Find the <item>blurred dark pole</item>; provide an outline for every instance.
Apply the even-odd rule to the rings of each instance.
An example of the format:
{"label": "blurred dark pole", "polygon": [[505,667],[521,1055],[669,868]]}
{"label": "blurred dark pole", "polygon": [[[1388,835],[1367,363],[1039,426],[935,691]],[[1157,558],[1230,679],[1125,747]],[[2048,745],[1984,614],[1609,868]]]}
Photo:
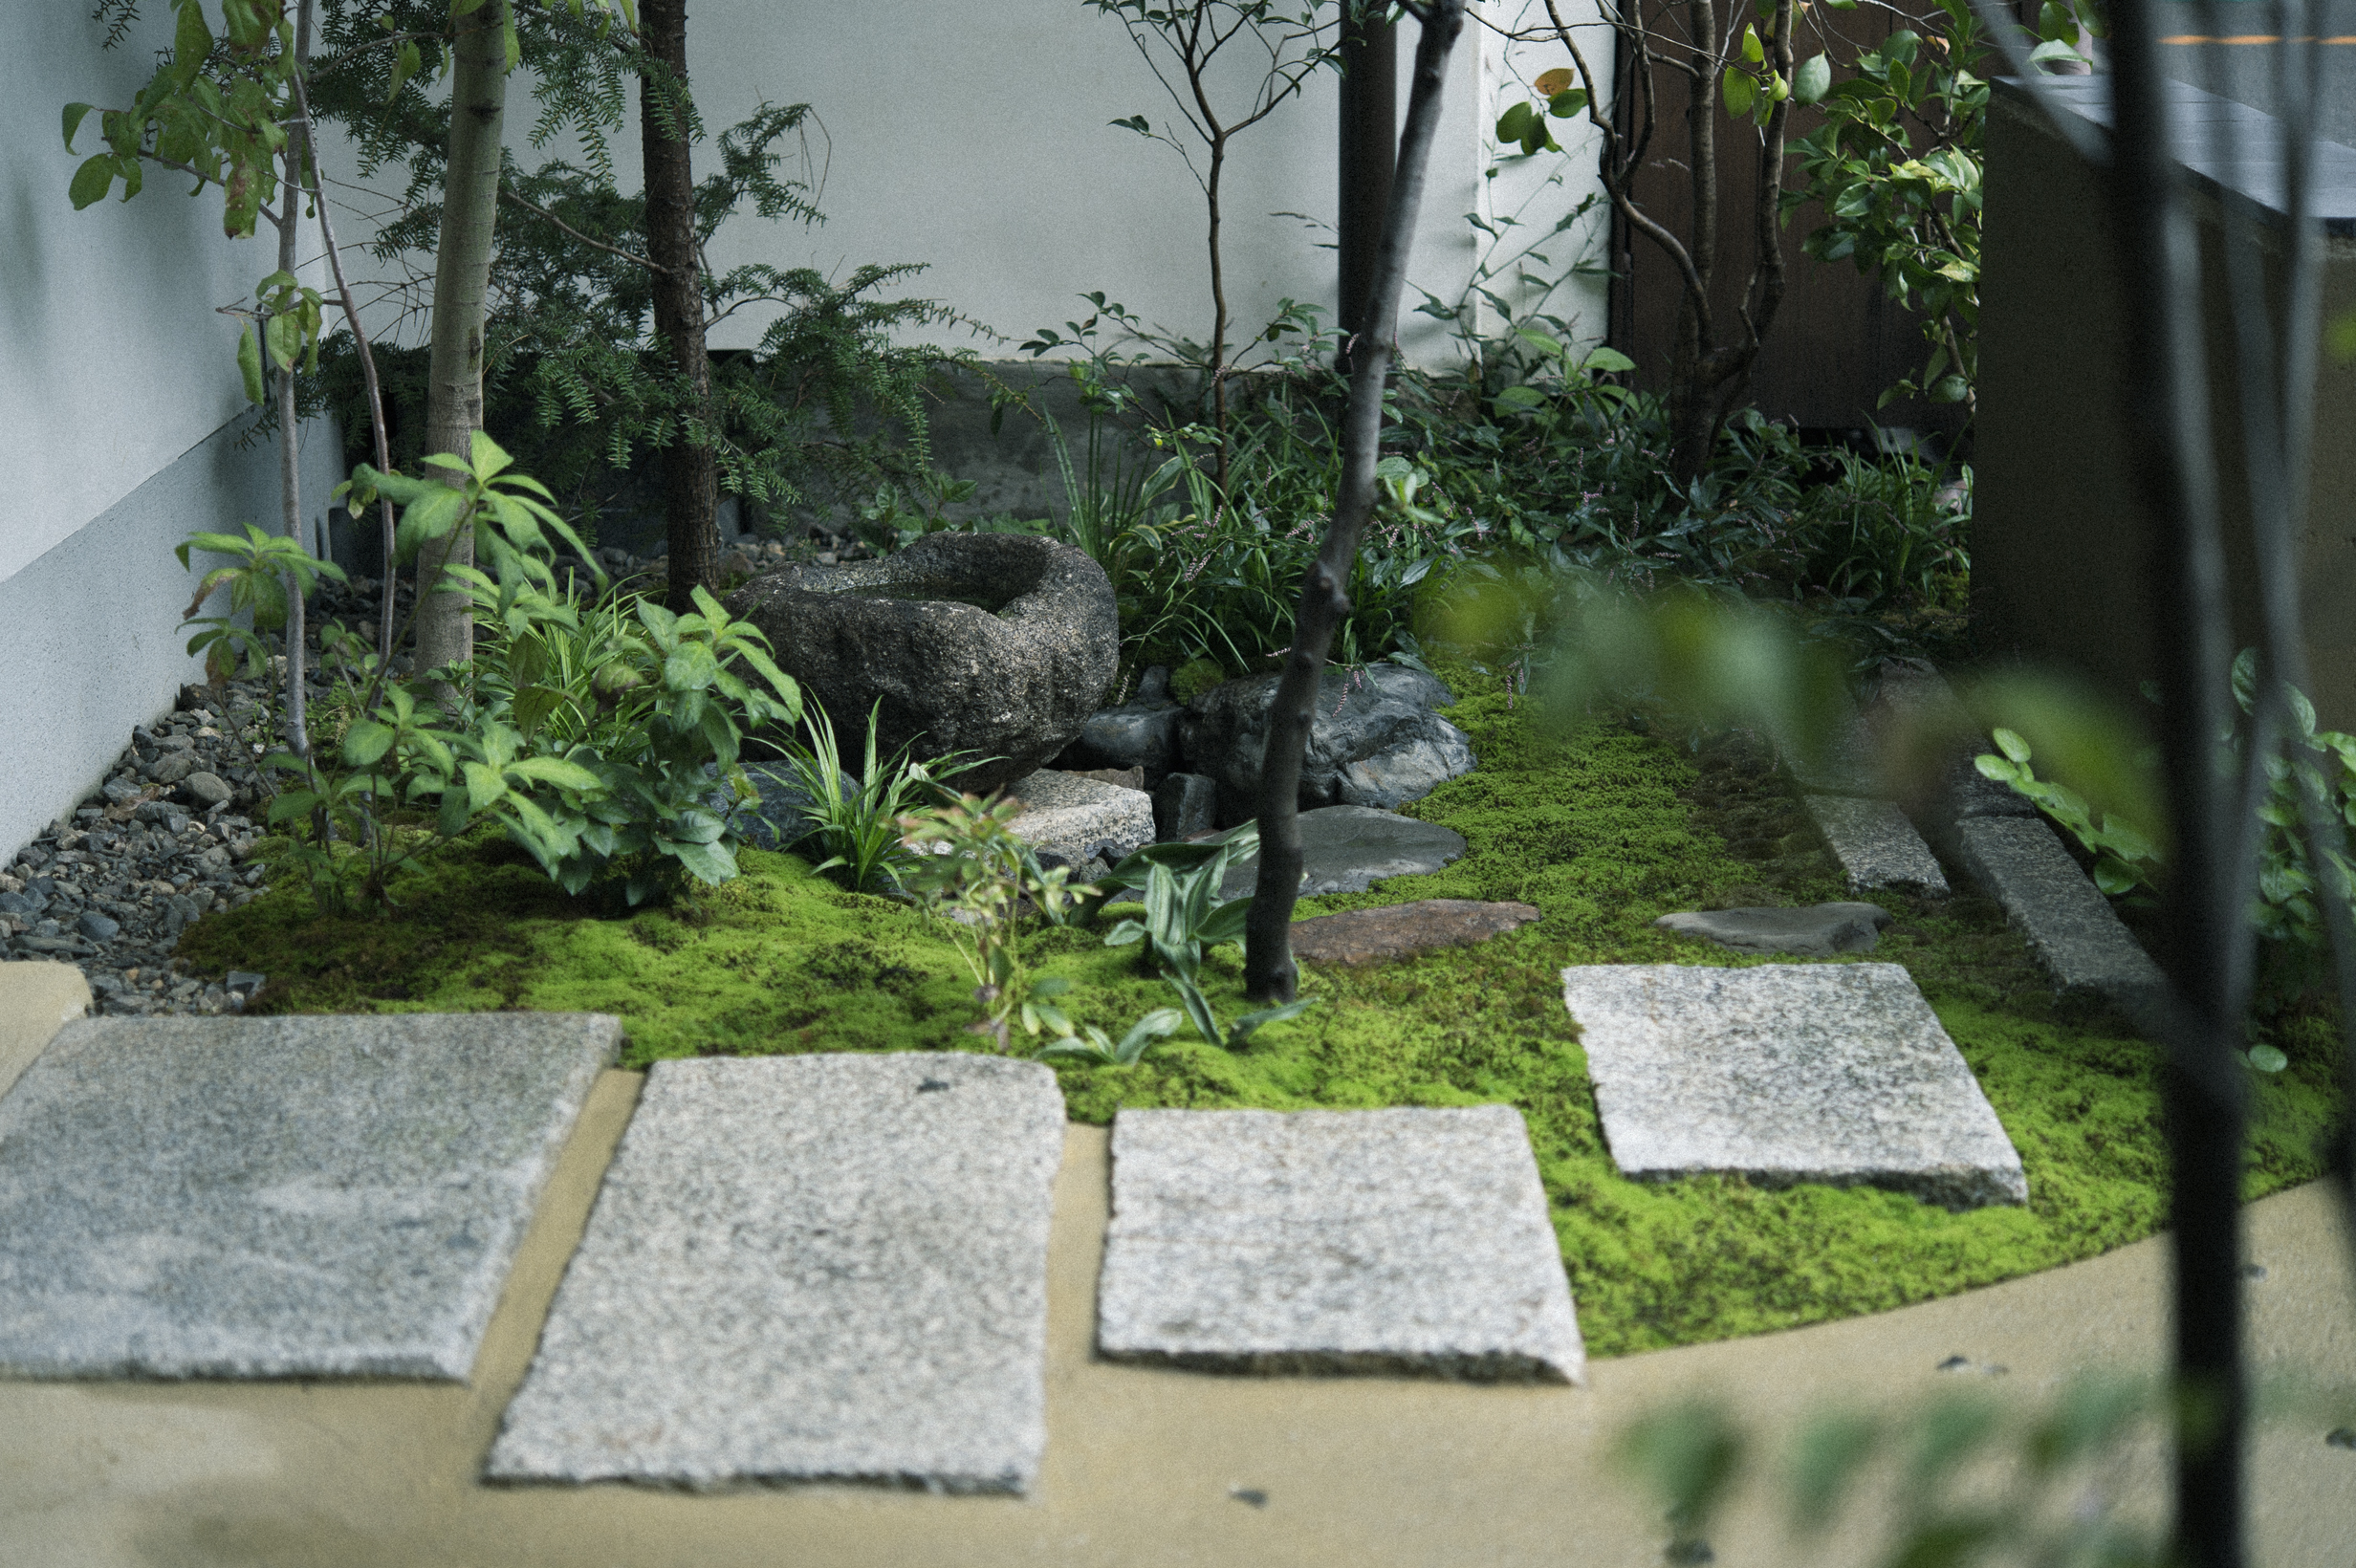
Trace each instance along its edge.
{"label": "blurred dark pole", "polygon": [[2164,1095],[2173,1167],[2173,1296],[2177,1402],[2175,1560],[2188,1568],[2239,1568],[2243,1558],[2245,1384],[2241,1358],[2239,1197],[2246,1096],[2236,1046],[2247,997],[2236,945],[2248,943],[2237,784],[2217,768],[2218,738],[2230,726],[2227,601],[2212,443],[2197,245],[2171,150],[2157,47],[2162,0],[2119,0],[2111,41],[2115,111],[2111,187],[2125,322],[2124,417],[2152,545],[2163,708],[2163,750],[2175,838],[2160,957],[2173,991],[2162,1026],[2169,1054]]}
{"label": "blurred dark pole", "polygon": [[1397,156],[1397,54],[1394,25],[1387,19],[1388,6],[1369,0],[1346,0],[1343,27],[1339,117],[1338,324],[1344,337],[1336,366],[1345,376],[1351,367],[1347,339],[1363,324],[1395,171]]}

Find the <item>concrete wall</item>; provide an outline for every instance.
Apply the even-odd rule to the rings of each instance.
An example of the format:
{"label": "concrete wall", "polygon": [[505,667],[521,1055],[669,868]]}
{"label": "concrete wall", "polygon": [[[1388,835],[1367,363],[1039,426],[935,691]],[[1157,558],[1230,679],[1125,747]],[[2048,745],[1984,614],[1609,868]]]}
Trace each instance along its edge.
{"label": "concrete wall", "polygon": [[[160,7],[123,47],[105,53],[87,6],[15,6],[0,21],[0,135],[11,151],[0,167],[0,428],[8,432],[10,482],[0,493],[0,858],[8,855],[97,783],[136,723],[165,709],[192,667],[173,631],[191,586],[169,549],[194,528],[221,528],[248,515],[267,525],[276,514],[273,453],[264,445],[236,452],[229,431],[245,406],[232,360],[235,329],[214,307],[240,301],[275,264],[269,240],[230,242],[220,235],[218,193],[190,201],[178,176],[156,175],[139,199],[73,212],[65,191],[76,162],[59,141],[60,108],[69,99],[125,104],[153,69],[151,49],[168,40],[170,18]],[[314,510],[324,504],[335,443],[315,438],[307,480]],[[76,142],[85,156],[98,144],[94,120]]]}
{"label": "concrete wall", "polygon": [[[2151,542],[2136,490],[2137,468],[2121,419],[2126,367],[2107,199],[2090,170],[2009,87],[2000,87],[1988,120],[1972,619],[1985,652],[2043,662],[2096,681],[2125,704],[2140,706],[2139,683],[2156,677],[2155,651],[2169,632],[2151,612]],[[2356,369],[2324,355],[2317,382],[2309,518],[2300,548],[2301,604],[2317,708],[2325,727],[2356,730]],[[2231,315],[2224,285],[2217,185],[2195,156],[2194,210],[2201,241],[2206,350],[2236,647],[2256,643],[2258,622]],[[2330,321],[2356,308],[2356,153],[2326,151],[2321,210],[2342,214],[2326,246],[2322,319]],[[2218,173],[2268,185],[2252,162],[2220,165]]]}
{"label": "concrete wall", "polygon": [[[720,233],[709,258],[720,269],[756,260],[843,276],[862,263],[916,262],[927,269],[898,292],[944,300],[965,319],[910,336],[1002,359],[1041,326],[1058,329],[1088,312],[1080,294],[1101,290],[1159,328],[1207,341],[1211,323],[1203,195],[1175,151],[1108,122],[1136,115],[1174,133],[1176,110],[1120,24],[1074,0],[993,0],[988,6],[901,0],[780,11],[753,0],[711,0],[689,16],[690,77],[712,136],[765,103],[811,102],[823,127],[809,131],[810,168],[827,222],[815,228],[741,216]],[[1570,154],[1496,165],[1488,131],[1521,81],[1569,58],[1559,49],[1511,47],[1475,20],[1455,51],[1406,303],[1410,311],[1425,290],[1452,304],[1463,297],[1481,259],[1510,256],[1466,219],[1519,216],[1526,233],[1544,232],[1594,185],[1593,154],[1563,126]],[[1246,342],[1286,296],[1332,308],[1337,279],[1331,229],[1336,216],[1336,78],[1329,71],[1233,142],[1223,183],[1224,244],[1233,337]],[[1552,308],[1599,338],[1607,325],[1603,279],[1582,278],[1556,297]],[[1240,41],[1213,87],[1223,110],[1246,102],[1258,79]],[[520,82],[509,99],[509,142],[523,161],[575,153],[562,142],[537,152],[525,144],[533,107]],[[1406,352],[1426,361],[1451,354],[1448,328],[1412,313],[1404,320]],[[640,185],[636,92],[612,144],[619,185]],[[715,347],[751,347],[774,315],[749,308],[714,330]],[[1557,272],[1602,249],[1600,227],[1541,246]],[[1502,25],[1544,21],[1540,0],[1495,0],[1473,9]],[[364,234],[380,207],[356,197],[338,233]],[[1400,26],[1402,116],[1415,26]],[[384,319],[401,340],[420,341],[421,318]],[[698,175],[717,165],[709,141],[696,152]],[[1596,0],[1571,0],[1565,16],[1594,16]],[[1598,31],[1587,43],[1608,64],[1608,37]]]}

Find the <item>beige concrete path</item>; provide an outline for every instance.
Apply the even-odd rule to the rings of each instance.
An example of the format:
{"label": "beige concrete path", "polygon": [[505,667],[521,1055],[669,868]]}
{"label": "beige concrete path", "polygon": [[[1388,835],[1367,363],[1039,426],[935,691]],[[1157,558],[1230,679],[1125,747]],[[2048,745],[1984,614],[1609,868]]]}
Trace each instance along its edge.
{"label": "beige concrete path", "polygon": [[[474,1479],[638,1090],[638,1077],[614,1071],[600,1080],[522,1252],[470,1386],[0,1383],[0,1563],[10,1568],[691,1568],[1047,1564],[1652,1565],[1665,1534],[1606,1456],[1611,1438],[1641,1411],[1696,1391],[1730,1400],[1752,1421],[1787,1429],[1804,1413],[1838,1402],[1882,1409],[1968,1385],[2008,1402],[2039,1400],[2082,1369],[2156,1369],[2163,1354],[2164,1244],[2149,1241],[2082,1265],[1886,1315],[1756,1339],[1591,1363],[1588,1389],[1470,1387],[1390,1380],[1251,1380],[1109,1365],[1090,1360],[1091,1305],[1109,1190],[1103,1130],[1070,1128],[1051,1249],[1047,1464],[1031,1498],[954,1498],[835,1487],[697,1496],[622,1488],[502,1490]],[[2310,1187],[2252,1207],[2252,1256],[2269,1272],[2251,1288],[2256,1360],[2301,1384],[2356,1388],[2356,1301],[2330,1196]],[[2322,1441],[2330,1424],[2356,1423],[2356,1396],[2285,1415],[2257,1444],[2258,1560],[2272,1568],[2347,1568],[2356,1563],[2356,1452]],[[1744,1507],[1712,1535],[1719,1564],[1858,1562],[1868,1543],[1862,1529],[1831,1546],[1788,1550],[1763,1510]],[[2158,1457],[2146,1452],[2108,1482],[2132,1512],[2158,1508]],[[1953,1354],[2010,1372],[1935,1372]],[[20,987],[0,975],[0,1032]]]}

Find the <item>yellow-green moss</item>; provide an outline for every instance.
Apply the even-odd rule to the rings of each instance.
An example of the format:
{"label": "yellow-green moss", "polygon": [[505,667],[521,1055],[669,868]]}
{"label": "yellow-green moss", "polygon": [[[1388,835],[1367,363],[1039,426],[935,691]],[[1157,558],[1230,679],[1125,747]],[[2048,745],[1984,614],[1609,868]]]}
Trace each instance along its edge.
{"label": "yellow-green moss", "polygon": [[[1888,897],[1896,922],[1873,958],[1907,965],[1983,1084],[2028,1168],[2030,1206],[1954,1214],[1873,1188],[1758,1189],[1735,1178],[1643,1185],[1620,1178],[1602,1141],[1580,1044],[1559,996],[1561,966],[1602,962],[1754,963],[1652,928],[1659,912],[1764,895],[1802,902],[1839,895],[1828,861],[1789,831],[1764,780],[1755,802],[1727,807],[1671,745],[1612,727],[1552,737],[1494,690],[1468,695],[1451,715],[1472,734],[1482,767],[1409,809],[1464,834],[1471,853],[1434,876],[1392,880],[1380,892],[1304,902],[1302,915],[1429,897],[1516,899],[1538,906],[1540,921],[1494,942],[1372,969],[1309,972],[1302,988],[1320,1006],[1233,1056],[1189,1037],[1167,1042],[1133,1069],[1058,1067],[1073,1116],[1102,1122],[1122,1106],[1360,1106],[1511,1102],[1527,1118],[1590,1347],[1600,1355],[1726,1338],[1900,1305],[2084,1257],[2156,1230],[2166,1210],[2166,1168],[2151,1049],[2110,1018],[2062,1009],[1994,906],[1964,897],[1937,906]],[[276,1011],[596,1010],[625,1020],[631,1062],[695,1054],[975,1047],[971,982],[943,935],[906,905],[840,892],[791,857],[745,854],[746,876],[686,910],[588,919],[501,846],[474,843],[405,887],[406,912],[391,921],[319,921],[305,892],[286,887],[189,931],[182,952],[202,967],[260,969],[273,978],[260,1005]],[[2326,1034],[2291,1035],[2292,1071],[2260,1083],[2248,1188],[2253,1195],[2317,1175],[2316,1137],[2334,1112]],[[1073,978],[1072,1011],[1114,1034],[1169,993],[1094,932],[1045,930],[1026,949],[1043,971]],[[1241,1011],[1240,957],[1229,948],[1210,959],[1207,988],[1224,1013]],[[1749,838],[1751,860],[1734,854],[1712,821]]]}

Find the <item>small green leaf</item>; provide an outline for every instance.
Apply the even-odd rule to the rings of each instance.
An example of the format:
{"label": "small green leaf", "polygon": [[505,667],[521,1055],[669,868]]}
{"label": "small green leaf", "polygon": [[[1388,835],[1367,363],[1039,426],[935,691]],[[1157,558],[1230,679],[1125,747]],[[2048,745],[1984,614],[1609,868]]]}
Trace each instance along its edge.
{"label": "small green leaf", "polygon": [[1587,106],[1590,98],[1584,89],[1573,89],[1553,95],[1548,103],[1547,114],[1558,119],[1572,119],[1581,114]]}
{"label": "small green leaf", "polygon": [[1729,113],[1737,117],[1748,116],[1757,97],[1757,84],[1755,78],[1745,71],[1730,68],[1724,74],[1721,83],[1722,99]]}
{"label": "small green leaf", "polygon": [[2261,1073],[2278,1074],[2288,1068],[2288,1059],[2285,1054],[2277,1047],[2266,1044],[2258,1044],[2251,1047],[2248,1053],[2248,1059],[2251,1066]]}
{"label": "small green leaf", "polygon": [[2004,755],[2016,764],[2027,765],[2032,759],[2031,749],[2023,737],[2012,730],[1999,727],[1992,731],[1992,737]]}
{"label": "small green leaf", "polygon": [[239,330],[240,336],[236,358],[245,392],[251,403],[261,404],[265,400],[265,392],[260,345],[257,333],[241,323]]}
{"label": "small green leaf", "polygon": [[81,121],[96,106],[87,103],[72,102],[64,106],[62,118],[62,128],[65,146],[68,153],[73,150],[72,143]]}
{"label": "small green leaf", "polygon": [[75,210],[81,210],[104,199],[111,188],[116,169],[116,162],[112,155],[101,153],[87,160],[79,165],[70,183],[69,195]]}
{"label": "small green leaf", "polygon": [[1818,54],[1800,64],[1796,71],[1792,95],[1800,104],[1813,104],[1821,100],[1829,89],[1831,81],[1830,60],[1825,54]]}

